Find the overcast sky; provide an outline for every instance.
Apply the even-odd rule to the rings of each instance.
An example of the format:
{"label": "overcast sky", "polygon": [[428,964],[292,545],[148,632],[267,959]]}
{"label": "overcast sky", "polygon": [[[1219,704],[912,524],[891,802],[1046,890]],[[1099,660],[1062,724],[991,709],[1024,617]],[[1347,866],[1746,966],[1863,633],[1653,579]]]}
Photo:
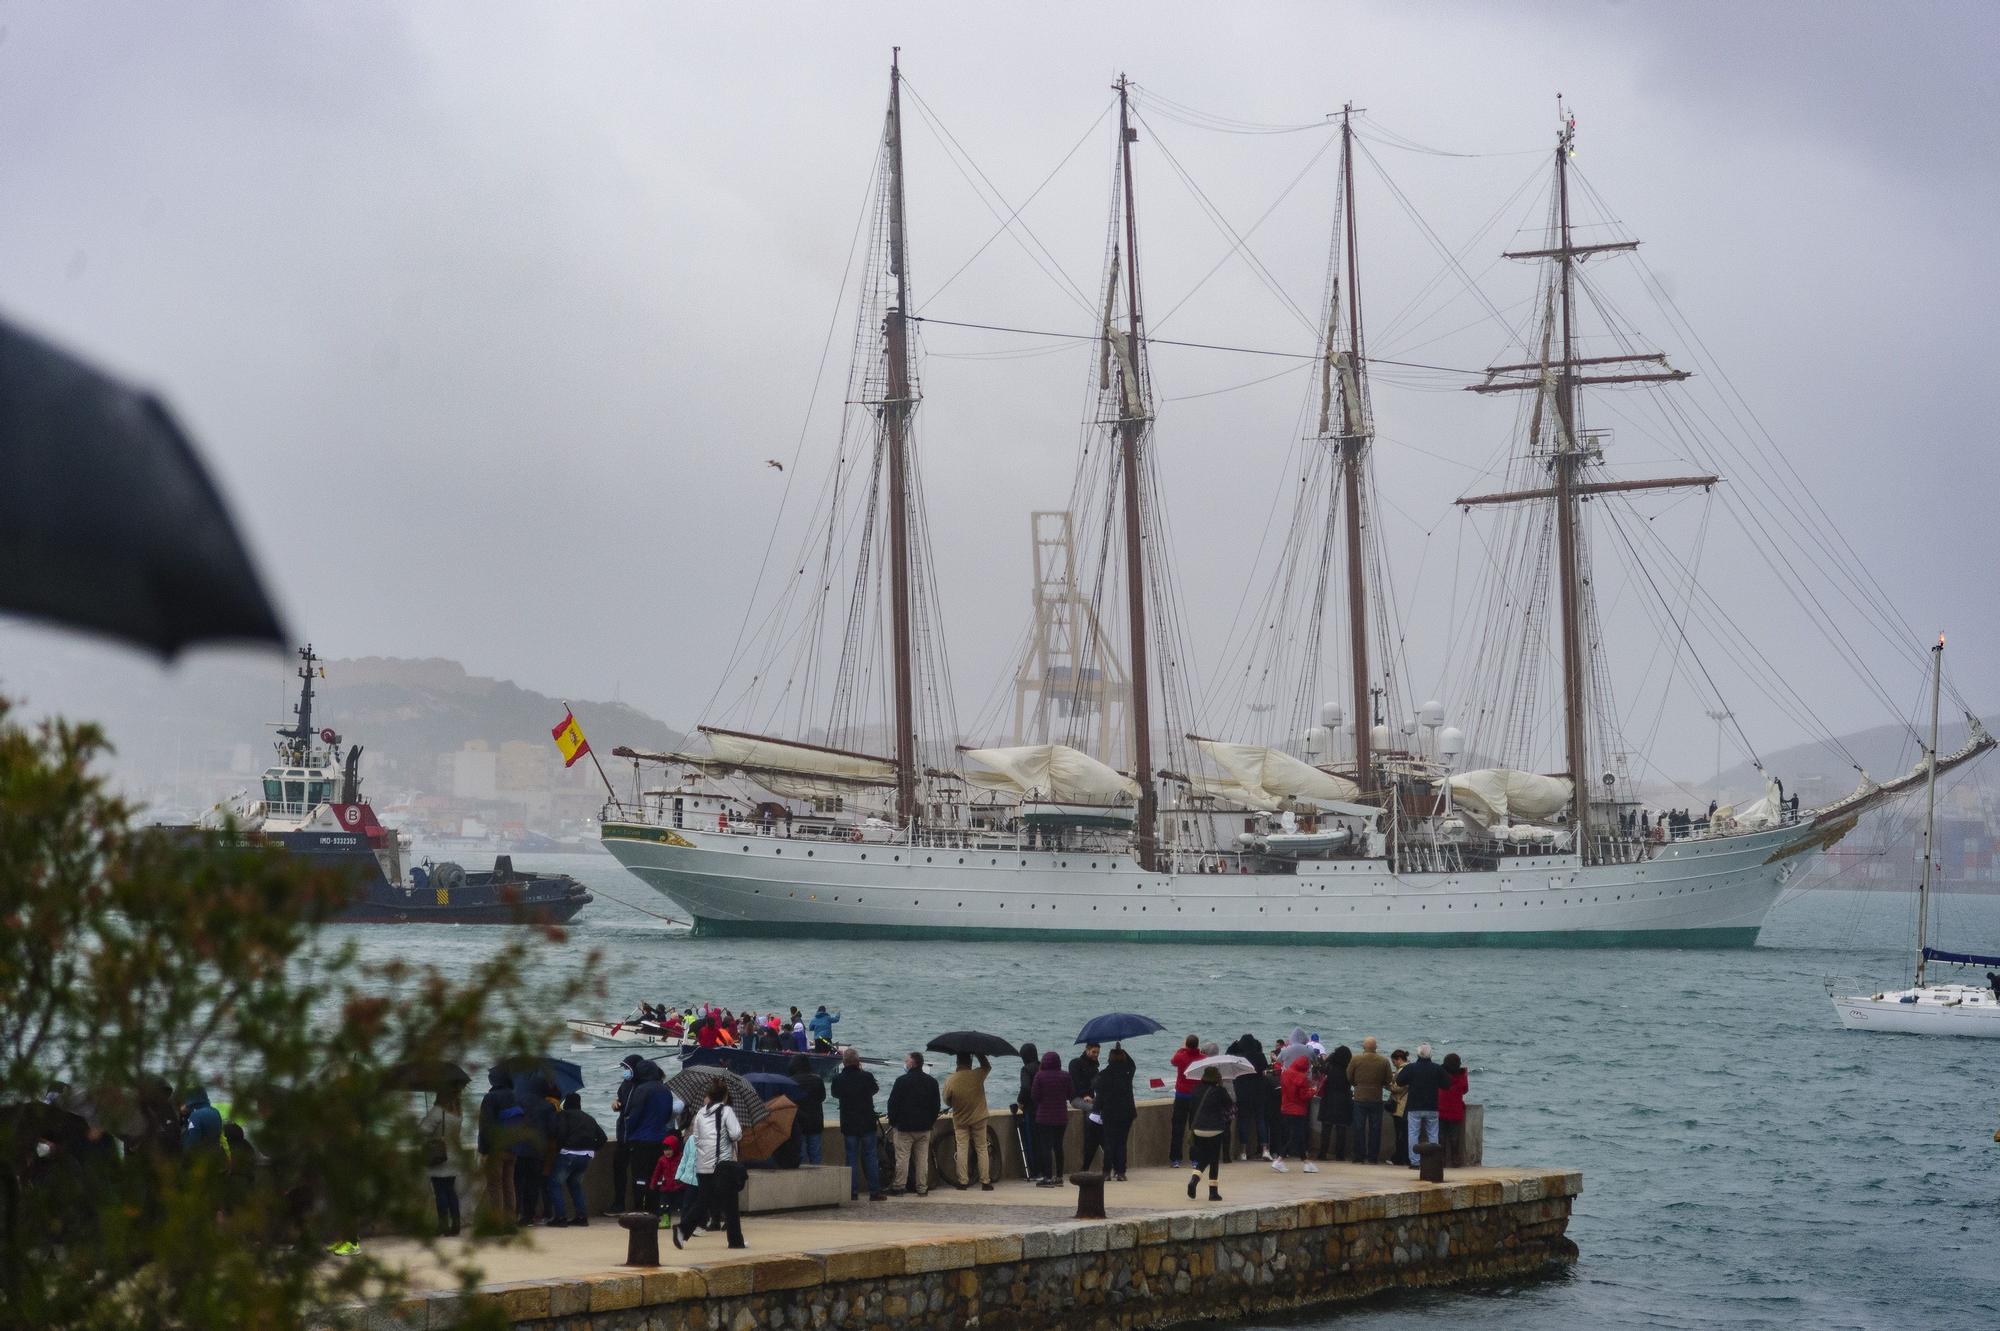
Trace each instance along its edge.
{"label": "overcast sky", "polygon": [[[718,6],[482,4],[15,4],[0,13],[0,309],[166,393],[200,442],[296,628],[329,655],[443,656],[550,693],[624,699],[685,725],[712,691],[785,490],[767,457],[824,463],[838,420],[806,408],[830,321],[838,329],[827,383],[837,399],[852,313],[837,298],[883,115],[889,47],[900,43],[911,89],[1012,205],[1085,140],[1022,217],[1071,279],[1094,291],[1103,252],[1110,83],[1122,69],[1158,97],[1245,122],[1309,123],[1351,99],[1381,129],[1472,158],[1370,149],[1429,225],[1455,248],[1546,162],[1560,90],[1580,118],[1579,163],[1818,501],[1918,633],[1953,631],[1953,674],[1974,704],[2000,702],[2000,599],[1993,574],[1993,351],[2000,325],[1991,222],[2000,203],[2000,10],[1991,5],[1256,6]],[[1059,506],[1069,486],[1088,350],[1007,360],[961,359],[1024,339],[928,328],[921,438],[961,718],[980,715],[1027,615],[1029,509]],[[1169,149],[1240,230],[1300,178],[1251,243],[1287,296],[1311,314],[1320,298],[1333,188],[1325,134],[1219,135],[1159,118],[1136,158],[1150,309],[1158,336],[1310,351],[1312,334],[1239,262],[1202,281],[1229,247],[1156,152]],[[1298,425],[1302,375],[1219,394],[1283,366],[1214,352],[1158,351],[1158,446],[1199,659],[1217,660]],[[1504,443],[1513,414],[1471,394],[1376,388],[1384,537],[1399,573],[1417,693],[1447,690],[1448,576],[1470,537],[1452,506]],[[1082,331],[1088,318],[1008,237],[990,245],[994,220],[921,115],[908,133],[913,278],[919,307],[938,318]],[[1468,300],[1395,322],[1440,265],[1370,164],[1360,187],[1374,353],[1459,366],[1500,357],[1505,337]],[[1887,721],[1883,704],[1841,666],[1719,515],[1705,572],[1770,654],[1834,731]],[[1713,763],[1699,699],[1670,695],[1660,762],[1695,775]],[[1795,722],[1724,684],[1761,748],[1803,739]],[[1884,645],[1853,640],[1898,703],[1914,705],[1917,679]],[[1527,297],[1532,273],[1467,257],[1501,306]],[[1688,346],[1633,289],[1620,308],[1685,365]],[[1682,469],[1636,430],[1619,438],[1634,475]],[[0,629],[0,674],[46,647],[51,632]],[[1701,507],[1658,504],[1660,530],[1691,540]],[[797,492],[776,537],[782,551],[801,535]]]}

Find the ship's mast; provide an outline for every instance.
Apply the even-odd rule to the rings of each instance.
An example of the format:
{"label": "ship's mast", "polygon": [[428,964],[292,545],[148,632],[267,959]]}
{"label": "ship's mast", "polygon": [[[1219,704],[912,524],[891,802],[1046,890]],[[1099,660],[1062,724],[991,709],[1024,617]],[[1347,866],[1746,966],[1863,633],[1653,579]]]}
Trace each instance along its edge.
{"label": "ship's mast", "polygon": [[1568,164],[1574,128],[1566,116],[1555,148],[1559,203],[1559,296],[1561,327],[1561,354],[1556,383],[1557,437],[1553,456],[1555,513],[1558,545],[1566,766],[1573,782],[1572,811],[1576,847],[1583,847],[1590,783],[1583,705],[1584,665],[1578,598],[1581,576],[1577,547],[1576,472],[1581,460],[1576,431],[1577,416],[1573,311],[1574,265],[1570,222]]}
{"label": "ship's mast", "polygon": [[1135,380],[1122,395],[1119,428],[1129,632],[1130,707],[1134,769],[1132,774],[1140,788],[1134,851],[1142,869],[1156,870],[1157,798],[1152,765],[1146,587],[1140,476],[1141,447],[1149,416],[1142,365],[1142,322],[1131,150],[1137,131],[1130,126],[1128,82],[1122,74],[1117,84],[1119,112],[1128,347],[1122,371]]}
{"label": "ship's mast", "polygon": [[302,766],[309,762],[311,742],[315,735],[312,723],[314,688],[317,658],[312,645],[308,644],[297,651],[303,663],[297,672],[302,682],[300,700],[295,706],[295,723],[293,727],[279,729],[278,733],[287,743],[280,745],[280,750],[289,765]]}
{"label": "ship's mast", "polygon": [[900,103],[899,48],[892,48],[891,93],[886,128],[888,153],[889,263],[896,282],[895,301],[885,316],[884,346],[887,392],[882,407],[887,445],[895,745],[898,823],[908,827],[918,813],[916,790],[917,763],[914,707],[908,480],[908,425],[914,402],[908,323],[908,278],[905,245],[905,214]]}
{"label": "ship's mast", "polygon": [[1926,780],[1926,812],[1922,842],[1923,866],[1919,887],[1917,922],[1917,959],[1915,982],[1919,988],[1925,984],[1927,961],[1926,957],[1928,901],[1932,884],[1936,778],[1938,766],[1939,714],[1942,662],[1945,638],[1942,633],[1932,649],[1933,665],[1933,682]]}
{"label": "ship's mast", "polygon": [[[1335,349],[1335,325],[1339,315],[1338,301],[1329,312],[1326,347],[1328,371],[1339,369],[1343,415],[1338,439],[1345,508],[1348,617],[1350,634],[1352,711],[1355,739],[1355,780],[1362,792],[1373,788],[1372,729],[1370,725],[1370,683],[1367,640],[1367,603],[1364,570],[1361,489],[1364,475],[1363,462],[1370,429],[1362,387],[1364,362],[1359,287],[1353,163],[1352,103],[1343,107],[1341,159],[1348,337],[1344,363]],[[1322,395],[1321,436],[1328,435],[1327,394]]]}
{"label": "ship's mast", "polygon": [[1637,240],[1575,245],[1571,229],[1568,173],[1577,124],[1558,96],[1560,124],[1555,153],[1555,214],[1551,248],[1506,253],[1503,257],[1554,261],[1560,359],[1548,360],[1550,338],[1543,338],[1543,360],[1532,363],[1488,367],[1489,382],[1469,386],[1473,392],[1528,391],[1554,396],[1555,426],[1549,461],[1552,482],[1548,488],[1460,498],[1463,506],[1547,500],[1553,504],[1556,530],[1565,761],[1572,784],[1571,821],[1576,850],[1588,859],[1588,815],[1592,787],[1585,701],[1589,664],[1584,625],[1587,589],[1583,580],[1579,504],[1586,496],[1636,490],[1712,486],[1720,478],[1710,475],[1623,482],[1585,482],[1581,474],[1596,458],[1596,449],[1586,447],[1579,428],[1579,390],[1583,385],[1667,382],[1688,378],[1687,371],[1665,369],[1578,374],[1580,367],[1650,363],[1665,367],[1660,352],[1578,358],[1575,345],[1574,294],[1577,268],[1591,256],[1637,249]]}

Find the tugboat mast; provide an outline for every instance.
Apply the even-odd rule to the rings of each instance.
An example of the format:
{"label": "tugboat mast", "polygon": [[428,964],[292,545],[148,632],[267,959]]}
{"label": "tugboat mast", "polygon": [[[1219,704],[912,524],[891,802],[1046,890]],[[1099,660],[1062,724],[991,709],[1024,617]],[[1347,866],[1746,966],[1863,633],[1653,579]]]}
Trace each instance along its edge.
{"label": "tugboat mast", "polygon": [[303,663],[297,672],[302,682],[300,701],[295,705],[296,724],[292,727],[279,729],[278,733],[281,739],[277,749],[288,763],[295,766],[304,766],[308,762],[311,742],[316,736],[312,721],[313,689],[317,658],[309,642],[297,652]]}

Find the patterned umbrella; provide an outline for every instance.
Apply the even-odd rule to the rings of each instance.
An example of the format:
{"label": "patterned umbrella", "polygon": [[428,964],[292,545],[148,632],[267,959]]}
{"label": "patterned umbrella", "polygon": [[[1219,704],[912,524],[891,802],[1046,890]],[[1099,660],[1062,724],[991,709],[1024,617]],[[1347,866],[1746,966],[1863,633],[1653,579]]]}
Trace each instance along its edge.
{"label": "patterned umbrella", "polygon": [[741,1123],[747,1128],[762,1122],[769,1110],[761,1094],[741,1076],[726,1069],[707,1066],[686,1067],[667,1082],[668,1088],[684,1101],[697,1106],[703,1105],[710,1083],[719,1080],[726,1086],[729,1101]]}

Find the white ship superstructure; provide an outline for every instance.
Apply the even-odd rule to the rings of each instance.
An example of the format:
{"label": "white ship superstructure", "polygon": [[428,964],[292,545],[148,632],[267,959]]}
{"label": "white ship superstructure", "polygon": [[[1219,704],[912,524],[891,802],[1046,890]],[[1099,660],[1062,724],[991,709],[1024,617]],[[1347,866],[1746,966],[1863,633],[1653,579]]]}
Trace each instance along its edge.
{"label": "white ship superstructure", "polygon": [[[843,430],[825,515],[795,560],[799,627],[770,633],[772,660],[738,694],[732,726],[701,725],[699,747],[619,756],[666,767],[668,782],[604,809],[601,841],[633,873],[686,909],[702,931],[826,937],[1037,937],[1129,940],[1746,945],[1813,854],[1843,838],[1863,811],[1993,747],[1976,720],[1961,751],[1817,809],[1802,809],[1772,777],[1750,804],[1666,812],[1637,788],[1612,699],[1592,574],[1589,515],[1638,496],[1709,493],[1725,479],[1715,472],[1621,479],[1605,471],[1605,432],[1585,426],[1585,389],[1669,387],[1688,377],[1652,350],[1605,351],[1579,342],[1582,317],[1605,306],[1580,269],[1637,241],[1574,238],[1569,190],[1575,124],[1565,111],[1554,154],[1545,240],[1506,256],[1538,263],[1542,277],[1517,352],[1460,386],[1519,402],[1519,448],[1500,489],[1456,498],[1463,510],[1517,515],[1490,562],[1496,612],[1470,658],[1492,691],[1458,700],[1465,724],[1447,726],[1444,702],[1413,703],[1375,521],[1370,365],[1360,297],[1353,113],[1340,116],[1339,205],[1314,366],[1317,427],[1290,475],[1295,508],[1255,635],[1229,648],[1257,691],[1234,710],[1197,702],[1178,668],[1189,656],[1152,450],[1154,403],[1134,201],[1135,88],[1120,78],[1107,264],[1093,317],[1094,444],[1083,450],[1071,503],[1086,533],[1048,538],[1037,514],[1036,625],[1018,682],[1009,743],[959,744],[913,432],[917,389],[903,164],[903,76],[893,67],[848,404],[868,447]],[[1236,733],[1199,734],[1203,708]],[[1051,540],[1063,546],[1059,578],[1043,564]],[[1668,613],[1680,661],[1686,626]]]}

